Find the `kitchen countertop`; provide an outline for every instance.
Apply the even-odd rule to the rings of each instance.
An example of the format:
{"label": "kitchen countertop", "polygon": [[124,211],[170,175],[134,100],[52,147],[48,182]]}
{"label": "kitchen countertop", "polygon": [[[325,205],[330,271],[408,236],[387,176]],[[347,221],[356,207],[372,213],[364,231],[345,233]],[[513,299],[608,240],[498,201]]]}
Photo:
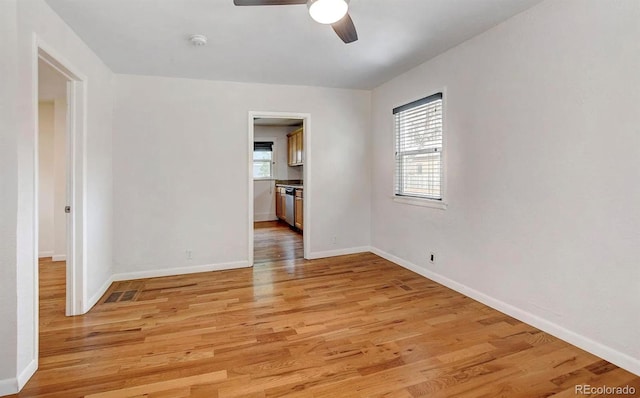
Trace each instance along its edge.
{"label": "kitchen countertop", "polygon": [[275,185],[278,187],[289,187],[297,189],[302,189],[304,188],[303,185],[295,184],[283,184],[279,183]]}
{"label": "kitchen countertop", "polygon": [[275,186],[288,187],[290,187],[298,189],[303,189],[303,181],[299,180],[276,180]]}

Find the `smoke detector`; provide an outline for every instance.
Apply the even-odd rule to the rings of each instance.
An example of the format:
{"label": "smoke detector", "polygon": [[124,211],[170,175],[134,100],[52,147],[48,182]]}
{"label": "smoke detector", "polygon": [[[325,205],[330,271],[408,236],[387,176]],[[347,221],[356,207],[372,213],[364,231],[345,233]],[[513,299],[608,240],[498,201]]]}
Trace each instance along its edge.
{"label": "smoke detector", "polygon": [[195,46],[197,47],[206,45],[207,41],[207,37],[203,35],[199,34],[194,34],[189,37],[189,41]]}

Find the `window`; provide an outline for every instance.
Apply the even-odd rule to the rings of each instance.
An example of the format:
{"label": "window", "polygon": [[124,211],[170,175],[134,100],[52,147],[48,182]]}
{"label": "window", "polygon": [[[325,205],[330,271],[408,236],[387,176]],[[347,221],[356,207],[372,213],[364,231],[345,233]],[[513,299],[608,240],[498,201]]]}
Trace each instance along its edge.
{"label": "window", "polygon": [[254,179],[268,179],[273,177],[273,142],[254,142],[253,161],[253,175]]}
{"label": "window", "polygon": [[395,173],[395,197],[403,197],[428,199],[436,201],[442,201],[443,169],[442,155],[443,145],[443,130],[442,93],[438,93],[394,109],[396,144]]}

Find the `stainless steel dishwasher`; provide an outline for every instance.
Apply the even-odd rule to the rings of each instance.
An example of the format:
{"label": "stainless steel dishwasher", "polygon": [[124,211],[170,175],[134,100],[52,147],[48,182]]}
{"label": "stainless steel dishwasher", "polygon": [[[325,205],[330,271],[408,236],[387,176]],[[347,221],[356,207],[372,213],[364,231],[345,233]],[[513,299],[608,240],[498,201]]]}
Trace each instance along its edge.
{"label": "stainless steel dishwasher", "polygon": [[295,224],[295,188],[289,187],[285,187],[285,220],[289,225],[294,226]]}

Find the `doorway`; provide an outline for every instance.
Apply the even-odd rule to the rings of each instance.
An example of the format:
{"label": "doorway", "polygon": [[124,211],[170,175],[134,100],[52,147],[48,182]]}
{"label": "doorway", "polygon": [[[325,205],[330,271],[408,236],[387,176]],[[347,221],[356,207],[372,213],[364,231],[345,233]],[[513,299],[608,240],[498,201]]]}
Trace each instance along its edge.
{"label": "doorway", "polygon": [[67,202],[68,183],[67,178],[67,113],[67,82],[67,78],[42,59],[38,59],[38,99],[37,176],[38,229],[39,297],[41,301],[47,302],[45,306],[40,305],[40,319],[45,310],[55,316],[65,315],[66,311],[66,285],[60,282],[66,278],[67,244],[67,223],[65,209]]}
{"label": "doorway", "polygon": [[[51,259],[51,264],[64,262],[64,284],[64,314],[68,316],[84,314],[88,309],[84,284],[85,249],[84,202],[84,172],[85,158],[84,137],[86,126],[85,78],[59,54],[36,36],[33,61],[34,100],[33,107],[35,113],[34,162],[35,178],[34,201],[34,241],[35,255],[34,302],[38,313],[40,288],[40,257]],[[34,321],[34,330],[39,331],[37,315]]]}
{"label": "doorway", "polygon": [[275,261],[299,259],[307,257],[309,237],[309,219],[307,215],[308,201],[308,185],[309,153],[308,147],[309,137],[309,114],[250,112],[249,119],[249,216],[250,220],[249,233],[250,261],[251,265]]}

